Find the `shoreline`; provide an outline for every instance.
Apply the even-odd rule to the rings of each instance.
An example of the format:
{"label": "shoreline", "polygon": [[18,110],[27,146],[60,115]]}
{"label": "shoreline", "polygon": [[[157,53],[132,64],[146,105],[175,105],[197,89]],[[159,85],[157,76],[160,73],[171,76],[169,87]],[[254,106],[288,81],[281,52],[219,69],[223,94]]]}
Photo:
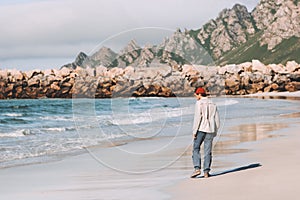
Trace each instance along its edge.
{"label": "shoreline", "polygon": [[283,92],[270,92],[258,93],[245,95],[245,97],[254,98],[252,97],[256,98],[271,99],[283,99],[296,100],[300,100],[300,91],[291,92],[285,91]]}
{"label": "shoreline", "polygon": [[[244,98],[242,97],[251,98],[258,98],[256,97],[264,98],[262,97],[268,98],[266,97],[277,99],[287,99],[291,98],[291,99],[295,98],[295,100],[299,100],[300,96],[300,91],[295,91],[291,92],[287,91],[273,91],[271,92],[260,92],[251,94],[239,95],[241,94],[231,95],[219,95],[221,96],[212,95],[212,97],[221,97],[240,98]],[[73,97],[65,98],[50,98],[46,97],[38,98],[29,98],[19,99],[15,98],[7,99],[0,99],[0,101],[15,100],[41,100],[45,99],[50,100],[63,100],[82,99],[93,99],[97,100],[106,99],[119,99],[126,98],[124,99],[131,98],[154,98],[152,99],[159,98],[189,98],[189,97],[193,98],[193,96],[192,95],[188,95],[186,96],[169,96],[171,97],[165,96],[139,96],[123,97],[125,96],[106,98],[100,98],[86,97],[78,98],[80,97],[71,98]]]}
{"label": "shoreline", "polygon": [[[251,98],[272,99],[283,99],[296,100],[300,100],[300,91],[288,92],[290,91],[274,91],[272,92],[263,92],[250,94],[240,95],[239,94],[233,95],[222,95],[218,96],[212,95],[211,97],[216,98],[214,97],[235,98]],[[193,98],[191,94],[186,96],[169,96],[171,97],[165,96],[139,96],[135,97],[135,96],[128,97],[124,97],[120,96],[121,97],[101,98],[85,97],[79,98],[75,96],[75,98],[70,97],[68,98],[50,98],[46,97],[38,98],[32,98],[18,99],[14,98],[10,99],[0,99],[0,101],[9,101],[14,100],[12,101],[23,100],[45,100],[43,99],[52,100],[69,100],[82,99],[107,100],[117,99],[138,98],[154,98],[152,99],[159,98]]]}
{"label": "shoreline", "polygon": [[[196,180],[190,180],[189,176],[192,169],[190,160],[190,151],[186,149],[182,151],[191,141],[190,135],[183,135],[170,149],[155,157],[134,158],[130,159],[122,155],[119,160],[115,162],[116,155],[120,155],[117,150],[124,148],[124,150],[133,150],[149,148],[159,146],[170,139],[166,138],[161,138],[154,143],[150,140],[141,140],[130,143],[126,143],[120,146],[113,146],[106,148],[91,148],[94,153],[101,158],[100,161],[112,162],[112,166],[115,164],[122,163],[124,172],[108,168],[87,153],[63,158],[62,160],[51,162],[0,169],[0,175],[2,179],[0,182],[0,193],[3,198],[19,198],[32,200],[41,198],[50,199],[84,199],[88,196],[95,199],[128,199],[129,195],[133,199],[140,199],[142,196],[145,199],[181,199],[176,192],[184,192],[193,187]],[[223,143],[228,148],[220,147],[223,151],[215,155],[216,159],[214,160],[216,167],[213,168],[216,173],[223,172],[231,169],[239,163],[250,163],[242,156],[255,154],[258,150],[254,147],[265,144],[282,137],[266,137],[259,137],[257,141],[251,142],[252,135],[250,134],[247,141],[239,142],[240,139]],[[146,170],[152,167],[158,166],[171,156],[177,156],[183,154],[179,159],[162,169],[148,173],[139,174],[126,173],[126,169]],[[218,178],[229,177],[229,183],[232,175],[258,170],[266,165],[262,162],[258,162],[263,165],[254,169],[250,169],[235,173],[229,173],[225,175],[213,177],[209,180],[217,180]],[[276,128],[266,135],[283,131],[285,131],[290,128],[271,126],[273,125],[264,126],[263,125],[257,129],[265,133],[265,129]],[[253,161],[252,164],[257,164],[257,156],[252,156]],[[279,116],[284,119],[290,117],[294,120],[297,116]],[[184,197],[191,195],[194,191],[189,191]],[[193,184],[185,189],[181,189],[187,186],[186,184]],[[252,126],[244,128],[251,130]],[[283,137],[285,140],[290,137]],[[237,137],[237,132],[233,137]],[[29,179],[30,184],[26,184]],[[230,134],[226,137],[232,137]],[[197,180],[203,182],[203,179]],[[240,126],[244,127],[245,123]],[[185,183],[191,181],[193,183]],[[234,160],[238,158],[241,160]]]}

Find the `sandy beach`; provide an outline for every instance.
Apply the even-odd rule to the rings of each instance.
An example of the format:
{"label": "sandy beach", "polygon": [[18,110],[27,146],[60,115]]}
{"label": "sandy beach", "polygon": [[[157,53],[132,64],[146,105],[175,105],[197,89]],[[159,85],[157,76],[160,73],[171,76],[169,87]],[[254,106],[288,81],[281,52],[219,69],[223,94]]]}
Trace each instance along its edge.
{"label": "sandy beach", "polygon": [[[178,135],[175,139],[167,136],[149,140],[141,139],[131,142],[122,141],[109,144],[104,147],[89,148],[87,152],[82,154],[64,157],[54,161],[30,165],[26,165],[0,169],[0,199],[21,199],[25,200],[46,199],[71,199],[75,200],[96,199],[197,199],[205,198],[210,199],[280,199],[284,198],[293,199],[297,198],[297,192],[300,176],[297,172],[300,166],[299,155],[300,135],[298,134],[300,126],[299,116],[297,108],[293,114],[287,114],[276,117],[276,121],[272,122],[267,120],[256,123],[247,122],[237,125],[231,125],[226,127],[231,134],[226,134],[226,138],[217,142],[214,149],[214,158],[211,177],[207,179],[202,178],[190,179],[189,177],[192,171],[190,146],[192,142],[190,135]],[[163,148],[149,156],[148,154],[126,154],[126,152],[146,152],[163,146],[167,143],[169,148]],[[172,144],[168,143],[172,138]]]}
{"label": "sandy beach", "polygon": [[[243,147],[252,150],[240,154],[234,155],[235,160],[243,160],[244,163],[249,163],[242,166],[230,167],[224,171],[214,171],[211,178],[204,179],[203,177],[193,179],[187,178],[165,190],[171,195],[171,199],[202,199],[271,199],[297,199],[300,182],[299,183],[300,176],[298,172],[300,165],[300,149],[299,151],[300,139],[299,131],[300,125],[299,113],[294,115],[282,116],[288,120],[291,118],[297,119],[292,123],[286,123],[287,127],[285,128],[282,127],[276,130],[272,129],[276,124],[270,127],[271,135],[255,142],[244,144]],[[286,92],[284,93],[270,93],[251,95],[253,97],[268,97],[275,98],[280,96],[289,99],[300,98],[299,92],[290,93]],[[263,133],[267,133],[269,131],[263,130]]]}
{"label": "sandy beach", "polygon": [[244,159],[248,160],[250,164],[259,164],[259,166],[247,169],[249,165],[245,165],[245,169],[239,171],[235,171],[235,167],[228,169],[234,171],[221,175],[213,176],[207,179],[202,178],[196,179],[189,179],[187,178],[174,186],[171,187],[166,190],[172,194],[172,199],[185,199],[187,196],[190,199],[273,199],[281,199],[285,198],[290,199],[297,199],[299,186],[300,186],[299,180],[300,176],[298,172],[300,165],[300,159],[299,161],[300,152],[299,148],[300,142],[300,137],[299,133],[300,127],[300,123],[290,128],[282,129],[280,132],[280,137],[260,141],[247,146],[255,151],[241,155]]}

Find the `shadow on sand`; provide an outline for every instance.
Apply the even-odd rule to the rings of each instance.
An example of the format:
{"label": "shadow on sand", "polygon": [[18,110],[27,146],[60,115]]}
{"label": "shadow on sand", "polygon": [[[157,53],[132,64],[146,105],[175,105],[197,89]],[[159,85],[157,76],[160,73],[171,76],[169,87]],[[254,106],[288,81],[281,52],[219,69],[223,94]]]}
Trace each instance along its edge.
{"label": "shadow on sand", "polygon": [[[220,172],[218,172],[210,174],[210,178],[211,177],[223,175],[230,173],[236,172],[249,169],[260,167],[263,166],[259,163],[254,163],[256,164],[251,164],[249,165],[236,168]],[[202,176],[198,176],[197,178],[203,178],[203,174]]]}

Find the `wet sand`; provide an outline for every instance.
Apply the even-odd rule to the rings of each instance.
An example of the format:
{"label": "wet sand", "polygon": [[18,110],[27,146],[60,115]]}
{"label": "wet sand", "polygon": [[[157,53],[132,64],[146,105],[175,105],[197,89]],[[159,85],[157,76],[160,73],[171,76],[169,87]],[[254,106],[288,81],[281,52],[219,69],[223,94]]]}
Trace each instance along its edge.
{"label": "wet sand", "polygon": [[285,99],[296,100],[300,100],[300,91],[293,92],[289,92],[285,91],[287,92],[270,92],[258,93],[246,95],[243,97],[255,97],[265,99]]}

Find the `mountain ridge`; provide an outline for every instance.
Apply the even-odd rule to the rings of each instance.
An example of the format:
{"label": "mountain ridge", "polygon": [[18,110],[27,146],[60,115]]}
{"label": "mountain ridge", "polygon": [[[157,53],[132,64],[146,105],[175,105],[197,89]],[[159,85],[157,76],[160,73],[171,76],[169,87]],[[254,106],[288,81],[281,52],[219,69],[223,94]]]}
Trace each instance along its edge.
{"label": "mountain ridge", "polygon": [[111,68],[116,67],[125,68],[126,66],[141,67],[145,67],[154,66],[158,63],[168,65],[181,65],[185,64],[208,65],[223,65],[231,63],[240,63],[257,59],[265,63],[285,63],[289,60],[294,60],[299,63],[300,58],[296,52],[300,52],[300,0],[261,0],[255,8],[249,13],[246,6],[240,4],[236,4],[230,9],[226,8],[222,10],[216,18],[210,20],[199,29],[182,31],[179,29],[170,36],[166,38],[158,45],[148,45],[143,47],[139,46],[135,40],[131,40],[119,53],[114,52],[110,49],[106,47],[102,47],[99,51],[90,56],[84,56],[79,53],[80,59],[77,57],[76,61],[62,67],[72,67],[77,66],[93,68],[100,65]]}

